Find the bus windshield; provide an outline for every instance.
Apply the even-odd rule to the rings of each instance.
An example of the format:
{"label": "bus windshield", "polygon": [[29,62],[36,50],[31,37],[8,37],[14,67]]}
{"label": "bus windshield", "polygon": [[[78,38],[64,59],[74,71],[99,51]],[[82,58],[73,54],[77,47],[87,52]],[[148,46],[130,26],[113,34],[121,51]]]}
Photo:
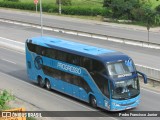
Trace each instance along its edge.
{"label": "bus windshield", "polygon": [[110,76],[114,76],[115,78],[115,76],[120,77],[122,75],[126,75],[130,76],[132,72],[134,72],[135,71],[133,62],[132,61],[132,60],[128,61],[123,61],[111,63],[107,64],[107,69],[108,71]]}
{"label": "bus windshield", "polygon": [[135,97],[140,94],[139,85],[138,78],[134,78],[134,79],[119,81],[114,82],[114,84],[111,84],[112,99],[113,98],[114,99],[122,100],[131,98]]}

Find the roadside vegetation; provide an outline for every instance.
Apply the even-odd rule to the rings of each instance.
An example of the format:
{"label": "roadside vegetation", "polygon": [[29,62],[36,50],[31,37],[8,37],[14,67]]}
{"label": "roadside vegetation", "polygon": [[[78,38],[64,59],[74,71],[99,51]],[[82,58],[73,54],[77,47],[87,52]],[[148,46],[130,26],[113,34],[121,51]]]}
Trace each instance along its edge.
{"label": "roadside vegetation", "polygon": [[[13,96],[10,92],[9,92],[6,90],[1,91],[0,89],[0,111],[12,109],[8,104],[9,102],[15,100],[14,94]],[[26,120],[37,120],[35,118],[31,117],[27,117]]]}
{"label": "roadside vegetation", "polygon": [[8,102],[15,99],[15,97],[10,93],[6,90],[2,90],[4,91],[0,91],[0,111],[10,109],[10,108],[7,104]]}
{"label": "roadside vegetation", "polygon": [[[62,14],[68,15],[85,16],[102,16],[106,21],[113,22],[124,22],[130,24],[136,24],[145,26],[149,27],[154,26],[160,26],[160,0],[61,0],[62,6]],[[0,0],[0,7],[12,8],[35,11],[35,5],[32,0]],[[43,6],[43,10],[44,12],[53,13],[58,13],[59,11],[59,0],[42,0]],[[38,4],[38,9],[39,7],[39,2]]]}

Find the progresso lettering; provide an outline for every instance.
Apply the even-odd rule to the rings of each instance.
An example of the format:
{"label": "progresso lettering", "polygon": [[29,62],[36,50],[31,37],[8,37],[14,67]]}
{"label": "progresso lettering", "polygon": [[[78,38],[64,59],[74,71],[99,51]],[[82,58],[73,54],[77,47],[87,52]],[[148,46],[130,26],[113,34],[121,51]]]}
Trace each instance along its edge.
{"label": "progresso lettering", "polygon": [[59,62],[57,63],[57,67],[66,71],[78,74],[81,74],[81,69],[77,67],[66,64]]}
{"label": "progresso lettering", "polygon": [[131,76],[133,74],[131,73],[127,74],[118,75],[118,78]]}

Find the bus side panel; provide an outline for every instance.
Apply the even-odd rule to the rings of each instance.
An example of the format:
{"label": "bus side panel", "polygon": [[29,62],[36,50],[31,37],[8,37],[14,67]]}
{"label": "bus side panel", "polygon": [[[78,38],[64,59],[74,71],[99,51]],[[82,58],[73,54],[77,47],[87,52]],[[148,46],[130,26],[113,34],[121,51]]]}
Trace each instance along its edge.
{"label": "bus side panel", "polygon": [[65,82],[64,86],[65,84],[64,88],[66,93],[70,95],[73,95],[73,85],[70,84],[66,82]]}
{"label": "bus side panel", "polygon": [[34,53],[30,53],[27,48],[26,50],[26,60],[27,74],[29,79],[31,80],[35,80],[35,74],[34,61],[33,63],[34,59],[32,54]]}
{"label": "bus side panel", "polygon": [[79,91],[80,99],[84,101],[88,101],[88,95],[84,89],[80,87],[79,86]]}
{"label": "bus side panel", "polygon": [[42,77],[42,79],[46,78],[44,76],[44,74],[41,67],[40,69],[35,67],[38,65],[36,65],[36,61],[37,57],[41,57],[36,54],[32,52],[29,52],[27,48],[26,50],[26,59],[27,73],[29,79],[35,82],[37,82],[37,79],[38,75]]}

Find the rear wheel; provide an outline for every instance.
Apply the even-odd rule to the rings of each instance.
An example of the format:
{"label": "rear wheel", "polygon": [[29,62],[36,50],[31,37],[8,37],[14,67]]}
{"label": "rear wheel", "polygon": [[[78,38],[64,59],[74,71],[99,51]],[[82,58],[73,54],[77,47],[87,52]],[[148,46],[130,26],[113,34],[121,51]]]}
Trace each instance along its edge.
{"label": "rear wheel", "polygon": [[51,90],[51,85],[49,80],[46,80],[45,85],[47,90]]}
{"label": "rear wheel", "polygon": [[94,108],[98,107],[97,106],[97,102],[95,97],[91,95],[90,98],[90,105]]}
{"label": "rear wheel", "polygon": [[45,85],[43,79],[40,77],[38,77],[38,82],[39,86],[43,88]]}

